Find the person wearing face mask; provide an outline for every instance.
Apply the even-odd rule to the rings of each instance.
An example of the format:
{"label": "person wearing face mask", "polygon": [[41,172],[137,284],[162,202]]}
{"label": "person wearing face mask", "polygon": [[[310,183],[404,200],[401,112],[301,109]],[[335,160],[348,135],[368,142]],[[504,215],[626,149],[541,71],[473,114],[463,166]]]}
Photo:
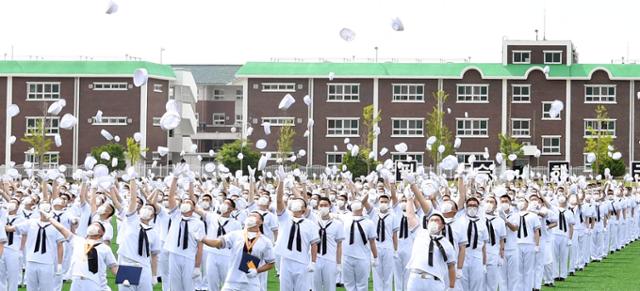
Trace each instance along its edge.
{"label": "person wearing face mask", "polygon": [[[257,200],[254,198],[256,191],[256,182],[254,176],[253,169],[249,169],[250,173],[250,179],[248,195],[248,200],[250,203],[247,207],[249,211],[256,212],[262,216],[262,223],[259,228],[262,235],[264,235],[274,243],[278,233],[278,224],[277,217],[268,209],[271,203],[271,199],[267,191],[261,191],[262,193]],[[267,291],[268,276],[268,272],[263,272],[258,275],[261,284],[261,291]]]}
{"label": "person wearing face mask", "polygon": [[[204,244],[213,248],[228,249],[230,257],[229,269],[226,275],[223,288],[222,290],[229,291],[259,290],[261,285],[258,274],[266,272],[274,266],[275,258],[274,254],[273,243],[266,237],[259,232],[260,225],[262,224],[261,215],[255,212],[250,212],[245,222],[244,230],[236,230],[228,233],[216,239],[207,238],[203,239]],[[261,261],[258,265],[251,263],[246,266],[246,273],[244,266],[240,268],[243,256],[251,255]]]}
{"label": "person wearing face mask", "polygon": [[318,257],[316,270],[313,274],[313,291],[336,291],[336,276],[341,273],[342,265],[342,243],[345,239],[343,223],[339,220],[334,218],[330,215],[331,201],[325,197],[320,197],[318,208],[318,223],[320,240],[318,246]]}
{"label": "person wearing face mask", "polygon": [[569,259],[569,248],[571,247],[575,221],[572,212],[567,207],[567,201],[566,196],[558,192],[557,201],[558,205],[554,211],[558,216],[557,226],[553,228],[552,232],[554,236],[553,241],[554,241],[553,252],[555,256],[553,260],[553,276],[556,281],[564,281],[568,275],[568,271],[567,267]]}
{"label": "person wearing face mask", "polygon": [[[143,205],[137,212],[139,200],[136,197],[136,185],[133,181],[130,187],[132,195],[130,195],[128,208],[125,214],[125,218],[122,222],[123,226],[120,232],[118,238],[120,242],[118,250],[118,264],[122,265],[142,267],[141,277],[138,285],[134,286],[126,282],[118,286],[120,291],[151,291],[157,282],[157,256],[161,247],[158,235],[153,223],[155,209],[150,205]],[[124,239],[120,240],[121,236]]]}
{"label": "person wearing face mask", "polygon": [[[202,275],[200,269],[202,258],[202,240],[205,235],[203,222],[193,217],[195,202],[189,199],[184,199],[181,203],[179,208],[180,212],[176,212],[170,213],[171,217],[171,224],[164,244],[164,248],[169,254],[169,277],[171,290],[193,290],[193,281]],[[177,177],[174,175],[169,192],[169,208],[173,210],[176,206]]]}
{"label": "person wearing face mask", "polygon": [[520,198],[517,203],[517,207],[519,211],[519,220],[517,234],[517,239],[520,261],[519,265],[520,290],[534,290],[534,282],[535,272],[532,272],[532,266],[535,266],[536,256],[540,251],[540,235],[541,223],[537,215],[529,211],[529,204],[527,198]]}
{"label": "person wearing face mask", "polygon": [[280,255],[281,259],[280,268],[280,291],[307,290],[311,288],[312,278],[310,273],[314,271],[317,257],[317,245],[320,240],[318,226],[310,219],[304,219],[303,217],[307,212],[305,201],[300,197],[291,198],[291,214],[286,209],[284,199],[284,181],[287,175],[281,165],[276,173],[278,178],[278,184],[276,192],[276,208],[279,224],[279,232],[275,247],[276,253]]}
{"label": "person wearing face mask", "polygon": [[[371,267],[376,268],[379,261],[376,241],[377,237],[376,228],[371,220],[363,216],[363,203],[359,200],[354,200],[351,204],[352,215],[344,220],[344,230],[347,237],[343,249],[343,269],[342,278],[344,283],[345,289],[350,290],[361,291],[368,290],[368,285],[370,270]],[[369,195],[365,195],[362,201],[366,201]]]}
{"label": "person wearing face mask", "polygon": [[499,284],[501,280],[501,267],[504,263],[504,246],[506,235],[506,229],[504,221],[496,217],[497,202],[494,196],[487,196],[485,203],[485,210],[484,221],[488,235],[488,239],[485,245],[486,251],[486,265],[485,282],[486,290],[490,290],[494,291],[498,289]]}
{"label": "person wearing face mask", "polygon": [[445,230],[445,217],[438,212],[432,212],[428,220],[426,229],[421,227],[421,223],[414,211],[414,207],[413,198],[407,199],[408,221],[410,232],[415,232],[415,237],[414,246],[408,263],[406,267],[410,273],[405,290],[409,291],[442,290],[455,290],[456,286],[456,261],[457,255],[453,245],[442,234]]}
{"label": "person wearing face mask", "polygon": [[[7,240],[4,244],[4,249],[2,254],[3,260],[0,261],[4,266],[0,269],[6,270],[4,276],[1,278],[4,284],[0,284],[1,285],[5,286],[6,290],[11,291],[17,291],[20,280],[20,272],[16,272],[11,270],[21,270],[21,258],[22,256],[21,243],[23,235],[18,229],[14,232],[6,232]],[[24,217],[18,214],[18,210],[20,203],[18,199],[10,199],[7,208],[7,215],[1,218],[6,220],[4,225],[11,226],[19,225],[26,221]]]}
{"label": "person wearing face mask", "polygon": [[57,277],[62,276],[63,244],[64,237],[52,226],[48,219],[52,217],[51,204],[44,203],[39,206],[39,220],[32,219],[26,220],[19,224],[5,226],[5,232],[10,233],[15,232],[25,234],[27,238],[25,249],[26,272],[25,277],[28,290],[54,290]]}
{"label": "person wearing face mask", "polygon": [[379,291],[392,289],[394,259],[397,258],[398,242],[398,235],[399,225],[396,221],[396,217],[391,208],[391,198],[384,194],[378,197],[378,208],[372,208],[368,201],[364,201],[363,204],[367,210],[369,218],[376,227],[376,246],[378,253],[378,263],[373,270],[373,278],[374,290]]}
{"label": "person wearing face mask", "polygon": [[599,193],[595,196],[594,206],[593,225],[593,236],[592,247],[593,253],[592,260],[599,262],[606,256],[608,250],[605,246],[605,242],[608,241],[607,232],[607,228],[606,230],[609,208],[608,209],[609,204],[604,200],[604,196]]}
{"label": "person wearing face mask", "polygon": [[456,285],[462,286],[463,272],[464,265],[466,264],[465,260],[466,254],[466,246],[468,241],[466,232],[467,226],[462,219],[456,219],[458,208],[457,204],[452,200],[446,200],[440,204],[440,210],[445,219],[445,224],[442,231],[443,237],[447,239],[454,247],[457,259],[456,260]]}
{"label": "person wearing face mask", "polygon": [[[206,232],[206,239],[220,239],[225,235],[230,232],[242,229],[242,225],[236,220],[229,217],[235,208],[235,204],[233,200],[229,199],[225,199],[222,204],[219,205],[218,209],[219,213],[209,212],[203,211],[199,209],[197,211],[200,216],[204,217],[208,228]],[[209,291],[214,291],[221,290],[227,274],[231,265],[229,265],[231,261],[231,255],[229,249],[222,249],[211,247],[205,244],[203,248],[206,254],[206,265],[205,269]]]}
{"label": "person wearing face mask", "polygon": [[113,227],[111,223],[111,217],[116,213],[116,207],[111,203],[106,201],[106,198],[102,198],[101,201],[100,206],[98,207],[97,195],[93,194],[92,197],[93,197],[90,201],[91,209],[95,209],[95,214],[90,221],[100,221],[104,225],[105,229],[105,233],[102,238],[104,243],[110,245],[111,241],[113,237]]}
{"label": "person wearing face mask", "polygon": [[487,269],[486,264],[486,246],[485,244],[488,240],[488,235],[486,225],[479,217],[479,200],[474,197],[469,197],[465,203],[466,216],[460,218],[461,223],[464,227],[463,231],[466,235],[466,243],[464,265],[462,270],[463,274],[461,282],[463,290],[473,290],[478,291],[484,289],[484,278]]}
{"label": "person wearing face mask", "polygon": [[580,270],[584,267],[583,254],[586,250],[584,243],[586,232],[585,224],[587,219],[584,214],[582,205],[579,205],[577,195],[572,195],[568,197],[568,208],[571,212],[574,218],[574,231],[571,244],[569,248],[570,259],[569,274],[573,275],[576,270]]}
{"label": "person wearing face mask", "polygon": [[169,253],[163,248],[171,223],[171,214],[177,212],[175,204],[173,209],[169,208],[169,202],[168,195],[166,195],[161,191],[157,191],[155,195],[161,198],[161,203],[156,200],[151,202],[155,202],[154,207],[158,211],[154,217],[154,228],[160,241],[159,243],[161,247],[158,256],[158,272],[159,278],[162,282],[162,286],[163,290],[169,290],[170,286],[169,266],[168,263]]}
{"label": "person wearing face mask", "polygon": [[499,283],[499,290],[519,290],[520,276],[520,256],[517,241],[517,232],[519,228],[520,218],[519,213],[514,212],[511,205],[512,203],[511,196],[507,194],[500,196],[500,209],[498,210],[498,214],[505,226],[506,234],[504,241],[504,262],[501,269],[502,279]]}

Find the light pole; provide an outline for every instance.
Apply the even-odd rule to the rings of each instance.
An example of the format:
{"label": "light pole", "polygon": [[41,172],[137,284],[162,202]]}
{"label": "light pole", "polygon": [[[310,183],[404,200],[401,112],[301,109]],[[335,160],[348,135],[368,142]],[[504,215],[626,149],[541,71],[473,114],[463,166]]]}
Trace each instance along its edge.
{"label": "light pole", "polygon": [[165,48],[161,47],[160,50],[160,64],[164,63],[163,62],[163,54],[165,50]]}

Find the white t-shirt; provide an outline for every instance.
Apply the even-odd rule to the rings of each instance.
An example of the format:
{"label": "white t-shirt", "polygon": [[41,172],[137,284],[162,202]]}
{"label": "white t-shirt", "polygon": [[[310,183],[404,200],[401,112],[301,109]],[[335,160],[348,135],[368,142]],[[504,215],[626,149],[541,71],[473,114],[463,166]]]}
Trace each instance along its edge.
{"label": "white t-shirt", "polygon": [[70,239],[73,252],[70,268],[71,275],[74,277],[81,277],[95,282],[104,288],[107,284],[106,272],[108,268],[116,264],[116,260],[109,246],[101,243],[95,247],[98,257],[98,270],[95,274],[89,271],[88,266],[88,262],[86,250],[89,244],[94,245],[94,241],[89,242],[87,239],[74,235]]}

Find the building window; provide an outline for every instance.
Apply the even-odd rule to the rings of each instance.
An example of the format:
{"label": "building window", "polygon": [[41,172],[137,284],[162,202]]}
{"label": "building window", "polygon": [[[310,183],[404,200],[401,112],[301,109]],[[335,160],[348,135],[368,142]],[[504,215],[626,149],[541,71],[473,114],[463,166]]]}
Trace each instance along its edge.
{"label": "building window", "polygon": [[213,113],[212,118],[212,125],[225,125],[225,122],[226,118],[225,113]]}
{"label": "building window", "polygon": [[92,125],[117,126],[126,126],[128,123],[128,118],[126,117],[111,117],[103,116],[99,122],[97,121],[95,116],[93,116],[92,119]]}
{"label": "building window", "polygon": [[585,103],[616,103],[616,85],[585,85]]}
{"label": "building window", "polygon": [[55,100],[60,99],[60,82],[27,82],[27,100]]}
{"label": "building window", "polygon": [[242,89],[237,89],[236,92],[236,99],[243,99],[243,93]]}
{"label": "building window", "polygon": [[522,138],[526,138],[530,137],[530,119],[522,119],[512,118],[512,126],[511,135],[514,137]]}
{"label": "building window", "polygon": [[583,164],[584,168],[583,171],[586,172],[592,172],[593,168],[592,167],[592,163],[589,163],[587,157],[588,153],[584,153],[583,156]]}
{"label": "building window", "polygon": [[238,113],[235,117],[235,123],[237,124],[241,124],[243,119],[242,115],[238,115]]}
{"label": "building window", "polygon": [[544,63],[547,64],[562,64],[562,51],[544,51]]}
{"label": "building window", "polygon": [[398,161],[406,162],[407,161],[416,161],[419,165],[423,163],[423,153],[392,153],[392,159],[394,163]]}
{"label": "building window", "polygon": [[94,82],[93,85],[93,90],[102,91],[124,91],[128,90],[128,83],[124,82]]}
{"label": "building window", "polygon": [[560,147],[561,137],[559,136],[542,136],[542,154],[545,155],[559,155],[561,154]]}
{"label": "building window", "polygon": [[38,124],[44,121],[45,135],[54,135],[59,133],[59,117],[46,117],[46,122],[44,117],[26,117],[26,135],[31,135],[38,130]]}
{"label": "building window", "polygon": [[606,119],[602,120],[592,119],[584,119],[584,138],[592,138],[597,137],[601,135],[606,135],[611,136],[615,138],[616,136],[616,119]]}
{"label": "building window", "polygon": [[294,155],[294,153],[292,152],[283,153],[279,152],[269,151],[264,151],[260,153],[264,156],[269,156],[271,157],[267,159],[270,161],[276,161],[279,159],[287,159]]}
{"label": "building window", "polygon": [[489,85],[462,85],[460,83],[457,87],[457,103],[488,103],[488,89]]}
{"label": "building window", "polygon": [[327,136],[336,137],[355,137],[359,136],[359,118],[342,118],[338,119],[334,118],[327,118]]}
{"label": "building window", "polygon": [[530,51],[513,51],[513,64],[530,64]]}
{"label": "building window", "polygon": [[488,118],[460,118],[456,119],[457,123],[456,134],[459,137],[488,137]]}
{"label": "building window", "polygon": [[295,92],[295,83],[262,83],[262,92]]}
{"label": "building window", "polygon": [[530,97],[531,89],[531,85],[526,84],[528,85],[512,85],[512,102],[515,103],[530,103],[531,101],[531,95]]}
{"label": "building window", "polygon": [[406,137],[410,136],[415,137],[423,137],[424,125],[424,119],[420,118],[413,119],[405,118],[392,118],[392,123],[393,127],[392,132],[392,137]]}
{"label": "building window", "polygon": [[341,165],[345,154],[344,152],[331,152],[326,154],[326,165],[327,167],[331,167],[335,166],[337,167]]}
{"label": "building window", "polygon": [[262,119],[262,123],[266,122],[270,123],[270,126],[294,126],[294,117],[263,117]]}
{"label": "building window", "polygon": [[328,101],[354,102],[359,102],[359,84],[328,84]]}
{"label": "building window", "polygon": [[224,99],[224,90],[218,89],[214,89],[213,95],[213,99],[216,100],[220,100]]}
{"label": "building window", "polygon": [[160,122],[161,118],[162,117],[153,117],[152,122],[153,126],[157,126],[157,127],[161,126]]}
{"label": "building window", "polygon": [[47,152],[43,154],[43,159],[42,164],[38,159],[38,157],[34,154],[29,153],[25,153],[25,161],[31,162],[35,167],[40,166],[48,168],[57,167],[59,163],[59,152]]}
{"label": "building window", "polygon": [[[159,92],[159,93],[163,92],[163,84],[154,84],[153,87],[153,91],[155,92]],[[173,95],[172,93],[171,95]]]}
{"label": "building window", "polygon": [[558,116],[552,118],[549,112],[551,108],[551,106],[553,102],[542,102],[542,112],[543,110],[542,120],[560,120],[561,118],[561,113],[557,115]]}
{"label": "building window", "polygon": [[484,158],[484,153],[482,152],[458,152],[457,151],[456,156],[458,160],[458,163],[470,164],[469,161],[470,156],[474,156],[474,157],[476,161],[481,161],[488,160]]}
{"label": "building window", "polygon": [[392,102],[424,102],[424,85],[420,84],[393,84],[393,95]]}

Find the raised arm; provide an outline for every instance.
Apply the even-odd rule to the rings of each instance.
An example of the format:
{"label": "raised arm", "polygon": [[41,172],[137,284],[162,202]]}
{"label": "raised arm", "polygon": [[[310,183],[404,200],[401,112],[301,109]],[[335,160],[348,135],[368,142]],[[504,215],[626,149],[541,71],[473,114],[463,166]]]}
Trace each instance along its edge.
{"label": "raised arm", "polygon": [[425,198],[422,192],[417,186],[416,184],[412,183],[411,185],[411,189],[414,194],[416,199],[420,205],[423,211],[424,215],[429,215],[430,211],[431,212],[432,208],[431,204]]}
{"label": "raised arm", "polygon": [[[49,218],[49,222],[62,234],[64,238],[68,240],[73,234],[73,233],[52,217],[53,218]],[[41,215],[46,215],[42,213],[41,213]]]}
{"label": "raised arm", "polygon": [[127,214],[130,215],[134,213],[136,211],[138,202],[137,197],[136,184],[134,180],[131,180],[130,183],[130,188],[129,186],[130,191],[129,206],[128,204]]}
{"label": "raised arm", "polygon": [[168,199],[169,209],[173,210],[174,209],[175,209],[177,203],[176,202],[177,181],[177,176],[174,176],[169,191]]}

